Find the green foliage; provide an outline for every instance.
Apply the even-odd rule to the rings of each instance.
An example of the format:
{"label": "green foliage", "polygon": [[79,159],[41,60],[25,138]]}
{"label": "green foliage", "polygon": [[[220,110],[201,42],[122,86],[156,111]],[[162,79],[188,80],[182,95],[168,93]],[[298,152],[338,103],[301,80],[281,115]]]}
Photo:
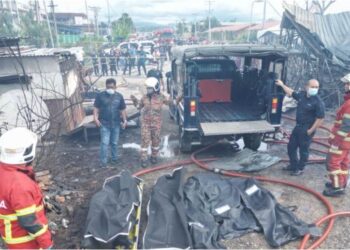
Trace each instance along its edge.
{"label": "green foliage", "polygon": [[21,16],[20,29],[20,36],[24,38],[24,43],[26,44],[33,45],[37,47],[44,47],[48,45],[49,43],[49,34],[47,24],[46,26],[44,22],[39,22],[35,21],[33,11],[29,11]]}
{"label": "green foliage", "polygon": [[12,15],[8,12],[2,11],[0,15],[0,36],[6,36],[11,37],[16,36],[18,35],[16,30],[15,29],[13,24]]}
{"label": "green foliage", "polygon": [[182,36],[185,33],[189,32],[188,28],[184,20],[181,21],[176,24],[176,33],[178,36]]}
{"label": "green foliage", "polygon": [[127,39],[129,35],[135,31],[135,27],[132,19],[127,13],[123,13],[121,17],[117,20],[112,22],[111,25],[113,38],[118,40],[123,39],[123,40]]}
{"label": "green foliage", "polygon": [[[208,30],[209,28],[209,19],[208,17],[204,20],[200,21],[198,25],[197,24],[198,30],[199,32],[203,32]],[[214,16],[210,18],[211,22],[211,28],[220,27],[221,25],[220,21],[215,17]]]}
{"label": "green foliage", "polygon": [[104,37],[96,36],[86,35],[82,37],[79,42],[76,43],[75,46],[81,46],[84,48],[84,52],[88,54],[92,54],[97,53],[99,49],[101,46],[105,41],[103,38]]}

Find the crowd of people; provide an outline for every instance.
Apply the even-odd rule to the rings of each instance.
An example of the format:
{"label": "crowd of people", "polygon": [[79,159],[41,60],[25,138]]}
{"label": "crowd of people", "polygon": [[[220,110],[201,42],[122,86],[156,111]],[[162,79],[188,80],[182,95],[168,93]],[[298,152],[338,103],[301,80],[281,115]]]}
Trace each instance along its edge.
{"label": "crowd of people", "polygon": [[92,55],[91,59],[94,71],[95,76],[111,76],[118,75],[118,71],[120,70],[124,76],[127,72],[130,76],[133,69],[137,68],[137,72],[139,76],[143,73],[146,77],[147,71],[147,67],[151,64],[157,64],[157,69],[163,72],[164,60],[170,59],[171,53],[171,45],[160,44],[162,45],[157,44],[156,46],[152,46],[150,50],[146,52],[143,46],[136,47],[132,45],[118,49],[113,46],[108,53],[101,51]]}

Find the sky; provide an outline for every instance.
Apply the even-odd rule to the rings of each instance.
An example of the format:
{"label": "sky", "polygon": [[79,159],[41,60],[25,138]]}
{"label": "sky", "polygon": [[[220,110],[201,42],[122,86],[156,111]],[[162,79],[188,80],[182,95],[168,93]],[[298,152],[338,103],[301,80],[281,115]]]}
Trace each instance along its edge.
{"label": "sky", "polygon": [[[100,20],[107,20],[108,15],[107,6],[108,1],[111,20],[119,18],[122,12],[130,13],[129,14],[135,22],[148,22],[162,24],[164,25],[177,22],[181,20],[192,21],[204,19],[209,14],[209,0],[54,0],[58,12],[86,12],[85,3],[89,6],[96,6],[101,7],[100,16]],[[246,22],[250,21],[251,10],[253,10],[253,21],[258,22],[262,20],[263,12],[263,3],[255,3],[251,8],[253,0],[211,0],[212,15],[217,17],[221,21],[227,21],[236,19],[237,21]],[[282,0],[268,0],[266,12],[266,18],[280,19],[283,13]],[[329,9],[326,13],[335,13],[343,11],[350,11],[350,0],[337,0]],[[295,2],[304,8],[306,0],[284,0],[288,3]],[[46,1],[48,5],[50,0],[38,0],[41,2]],[[89,18],[92,18],[92,12],[89,10]]]}

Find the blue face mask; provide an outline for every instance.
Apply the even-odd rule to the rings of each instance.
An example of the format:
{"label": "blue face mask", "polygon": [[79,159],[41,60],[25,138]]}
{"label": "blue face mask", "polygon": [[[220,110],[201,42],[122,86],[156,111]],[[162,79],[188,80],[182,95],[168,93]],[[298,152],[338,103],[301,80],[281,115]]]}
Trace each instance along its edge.
{"label": "blue face mask", "polygon": [[314,96],[318,94],[318,89],[316,88],[309,88],[308,91],[308,95],[310,96]]}

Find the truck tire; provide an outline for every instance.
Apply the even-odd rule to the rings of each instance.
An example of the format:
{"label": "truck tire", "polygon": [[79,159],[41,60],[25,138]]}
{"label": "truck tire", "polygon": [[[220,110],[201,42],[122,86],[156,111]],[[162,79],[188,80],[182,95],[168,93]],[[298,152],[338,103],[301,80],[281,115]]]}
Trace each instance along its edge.
{"label": "truck tire", "polygon": [[262,138],[262,134],[246,134],[248,135],[244,135],[243,137],[245,148],[248,148],[252,150],[257,151],[261,144]]}
{"label": "truck tire", "polygon": [[187,133],[183,133],[183,129],[182,126],[179,126],[179,141],[180,151],[183,153],[190,153],[192,150],[192,146],[190,140],[186,134]]}

